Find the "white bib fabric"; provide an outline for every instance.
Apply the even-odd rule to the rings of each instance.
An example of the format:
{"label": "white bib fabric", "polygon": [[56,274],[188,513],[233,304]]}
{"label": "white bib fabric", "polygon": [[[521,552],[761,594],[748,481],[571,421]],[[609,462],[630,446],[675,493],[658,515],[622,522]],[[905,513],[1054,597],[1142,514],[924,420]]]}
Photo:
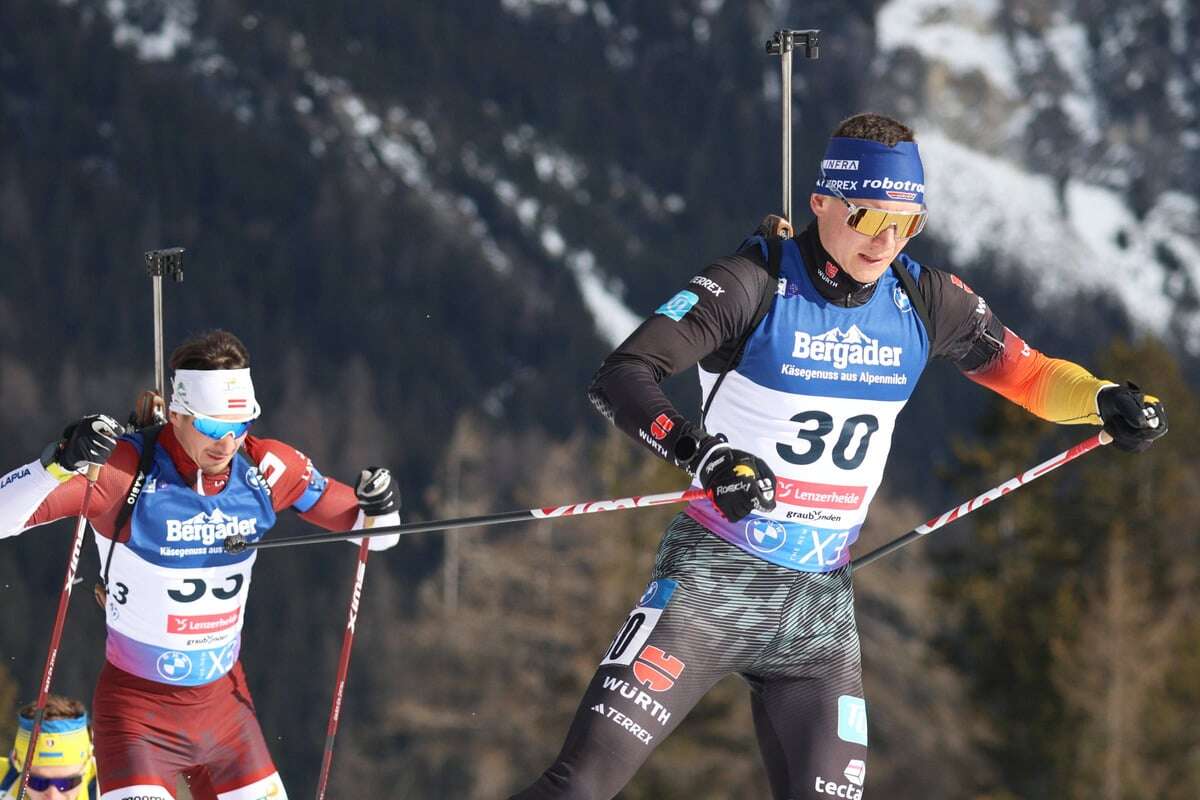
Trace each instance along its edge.
{"label": "white bib fabric", "polygon": [[[883,476],[896,419],[911,394],[928,359],[930,339],[899,280],[891,270],[883,274],[870,302],[851,309],[828,303],[811,284],[795,242],[789,239],[782,247],[779,288],[773,306],[750,339],[739,365],[726,376],[704,422],[707,431],[726,434],[731,446],[762,457],[777,475],[776,509],[731,524],[707,499],[691,504],[686,513],[724,539],[761,558],[800,571],[826,572],[844,566]],[[704,398],[712,391],[717,374],[699,370]],[[902,266],[919,275],[919,265],[902,257]]]}

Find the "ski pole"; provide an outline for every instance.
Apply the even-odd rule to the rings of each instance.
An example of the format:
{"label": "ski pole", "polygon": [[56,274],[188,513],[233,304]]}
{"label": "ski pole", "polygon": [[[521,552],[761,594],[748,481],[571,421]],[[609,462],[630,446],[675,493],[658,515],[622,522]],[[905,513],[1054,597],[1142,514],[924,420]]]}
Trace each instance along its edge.
{"label": "ski pole", "polygon": [[1099,447],[1110,443],[1113,439],[1107,432],[1102,431],[1087,439],[968,501],[947,511],[888,543],[852,561],[852,568],[863,567],[940,528],[1023,486],[1037,478]]}
{"label": "ski pole", "polygon": [[[323,800],[325,793],[331,768],[334,739],[336,735],[347,676],[353,640],[369,552],[369,539],[364,537],[359,547],[357,566],[339,663],[321,768],[316,796],[316,800]],[[367,517],[366,528],[372,527],[373,518]]]}
{"label": "ski pole", "polygon": [[66,614],[80,558],[87,522],[87,513],[102,464],[89,464],[86,475],[87,483],[81,505],[56,617],[33,718],[33,724],[25,757],[16,799],[21,800],[25,797],[26,787],[45,713],[45,707],[65,623]]}
{"label": "ski pole", "polygon": [[819,30],[778,30],[766,44],[766,52],[770,55],[780,55],[781,65],[782,183],[782,198],[783,216],[790,226],[793,221],[792,212],[792,54],[796,45],[803,46],[806,59],[819,59]]}
{"label": "ski pole", "polygon": [[683,491],[596,501],[460,518],[411,523],[374,528],[369,531],[353,530],[334,533],[307,534],[271,541],[248,542],[239,533],[228,537],[223,541],[226,552],[236,553],[249,549],[264,549],[347,540],[361,536],[370,537],[395,534],[400,535],[460,528],[488,526],[522,521],[537,520],[671,504],[701,499],[707,496],[705,490],[696,488]]}

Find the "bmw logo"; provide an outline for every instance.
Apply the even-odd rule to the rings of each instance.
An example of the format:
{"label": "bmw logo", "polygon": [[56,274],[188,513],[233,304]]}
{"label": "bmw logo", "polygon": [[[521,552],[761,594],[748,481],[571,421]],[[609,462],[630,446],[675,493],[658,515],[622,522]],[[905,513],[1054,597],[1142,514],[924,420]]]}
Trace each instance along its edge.
{"label": "bmw logo", "polygon": [[787,539],[787,529],[782,523],[767,519],[754,519],[745,526],[745,534],[747,542],[754,550],[764,553],[770,553],[782,547]]}
{"label": "bmw logo", "polygon": [[166,680],[174,682],[180,681],[188,677],[192,670],[192,662],[190,657],[185,653],[178,651],[165,651],[157,658],[156,669],[158,674]]}

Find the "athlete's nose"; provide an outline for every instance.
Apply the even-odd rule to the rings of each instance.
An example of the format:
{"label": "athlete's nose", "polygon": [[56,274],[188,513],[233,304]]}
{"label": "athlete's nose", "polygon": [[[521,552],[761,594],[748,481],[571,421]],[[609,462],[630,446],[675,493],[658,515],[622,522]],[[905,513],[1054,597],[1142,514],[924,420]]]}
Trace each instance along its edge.
{"label": "athlete's nose", "polygon": [[227,455],[232,453],[238,449],[239,444],[237,439],[231,436],[226,436],[214,444],[215,451]]}
{"label": "athlete's nose", "polygon": [[895,225],[889,225],[877,234],[872,240],[888,247],[894,247],[897,237],[897,230]]}

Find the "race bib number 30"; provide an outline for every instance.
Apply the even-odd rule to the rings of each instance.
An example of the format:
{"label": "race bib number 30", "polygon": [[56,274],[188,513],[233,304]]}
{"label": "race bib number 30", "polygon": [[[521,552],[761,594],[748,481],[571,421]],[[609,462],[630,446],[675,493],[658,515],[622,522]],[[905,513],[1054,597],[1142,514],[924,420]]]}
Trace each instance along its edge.
{"label": "race bib number 30", "polygon": [[660,579],[651,582],[610,645],[600,666],[614,664],[627,666],[631,664],[646,642],[659,620],[662,613],[678,585],[676,580]]}

